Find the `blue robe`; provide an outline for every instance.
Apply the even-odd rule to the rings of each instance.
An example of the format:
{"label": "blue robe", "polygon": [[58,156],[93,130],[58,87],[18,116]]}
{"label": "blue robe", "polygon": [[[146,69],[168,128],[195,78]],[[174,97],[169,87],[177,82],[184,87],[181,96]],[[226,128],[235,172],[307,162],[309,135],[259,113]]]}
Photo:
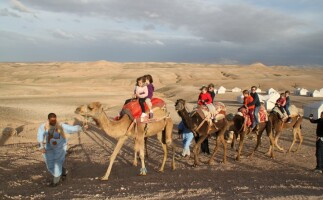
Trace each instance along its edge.
{"label": "blue robe", "polygon": [[[48,142],[48,137],[49,135],[48,130],[45,130],[45,123],[39,127],[37,137],[38,142],[42,145],[46,140],[46,142],[44,148],[46,149],[46,153],[44,154],[43,155],[48,171],[55,177],[59,177],[62,173],[62,169],[65,159],[66,152],[67,148],[67,139],[63,138],[60,134],[55,131],[54,132],[53,136],[54,140],[51,140],[56,142],[56,146]],[[65,134],[69,134],[81,131],[82,129],[79,125],[73,126],[61,123],[61,125],[63,129]]]}

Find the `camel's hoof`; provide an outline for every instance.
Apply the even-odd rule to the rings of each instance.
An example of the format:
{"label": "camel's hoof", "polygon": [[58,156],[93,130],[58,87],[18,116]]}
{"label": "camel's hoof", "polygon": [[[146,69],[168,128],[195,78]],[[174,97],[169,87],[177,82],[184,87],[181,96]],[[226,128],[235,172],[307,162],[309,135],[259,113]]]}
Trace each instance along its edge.
{"label": "camel's hoof", "polygon": [[133,166],[137,167],[137,163],[133,163]]}
{"label": "camel's hoof", "polygon": [[99,179],[102,181],[108,181],[108,177],[104,176]]}
{"label": "camel's hoof", "polygon": [[235,161],[236,159],[236,161],[240,161],[240,157],[236,157]]}
{"label": "camel's hoof", "polygon": [[211,159],[208,161],[208,165],[213,165],[214,163],[213,159]]}
{"label": "camel's hoof", "polygon": [[164,173],[164,169],[159,169],[158,172],[160,173]]}
{"label": "camel's hoof", "polygon": [[253,158],[254,154],[255,153],[252,153],[246,157],[250,158]]}
{"label": "camel's hoof", "polygon": [[228,162],[225,160],[220,161],[221,164],[226,164]]}
{"label": "camel's hoof", "polygon": [[141,168],[140,170],[140,174],[138,175],[142,176],[146,176],[147,174],[147,169],[145,168]]}

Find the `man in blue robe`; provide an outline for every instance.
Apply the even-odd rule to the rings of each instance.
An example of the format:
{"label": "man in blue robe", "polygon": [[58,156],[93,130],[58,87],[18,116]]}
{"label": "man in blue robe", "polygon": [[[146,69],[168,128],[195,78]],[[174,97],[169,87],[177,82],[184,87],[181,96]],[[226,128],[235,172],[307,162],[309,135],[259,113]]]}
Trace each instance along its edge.
{"label": "man in blue robe", "polygon": [[78,132],[82,130],[81,126],[77,125],[73,126],[62,123],[57,122],[56,114],[50,113],[48,116],[48,122],[44,123],[39,127],[37,136],[37,140],[39,143],[39,148],[44,158],[48,171],[53,175],[53,179],[52,186],[57,186],[57,185],[61,179],[61,176],[66,176],[68,171],[64,168],[64,164],[67,147],[67,141],[66,134],[70,134]]}

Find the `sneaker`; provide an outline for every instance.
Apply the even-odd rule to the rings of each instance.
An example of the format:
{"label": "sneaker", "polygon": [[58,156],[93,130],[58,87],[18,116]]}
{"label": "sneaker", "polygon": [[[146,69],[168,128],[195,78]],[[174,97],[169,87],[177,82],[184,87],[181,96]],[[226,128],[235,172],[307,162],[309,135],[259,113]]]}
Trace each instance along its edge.
{"label": "sneaker", "polygon": [[322,174],[323,173],[321,169],[314,169],[314,173],[317,173]]}

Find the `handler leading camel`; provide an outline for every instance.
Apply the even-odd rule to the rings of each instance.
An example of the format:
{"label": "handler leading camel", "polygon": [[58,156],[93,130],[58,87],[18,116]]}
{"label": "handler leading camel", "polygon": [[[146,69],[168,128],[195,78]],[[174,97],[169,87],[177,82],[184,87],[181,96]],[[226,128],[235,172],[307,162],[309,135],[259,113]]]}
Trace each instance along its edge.
{"label": "handler leading camel", "polygon": [[44,123],[40,126],[38,130],[37,139],[39,143],[39,149],[43,156],[48,170],[53,176],[53,180],[50,186],[57,186],[62,176],[67,176],[67,170],[63,167],[67,148],[67,144],[66,133],[69,134],[81,131],[83,129],[79,125],[73,126],[57,122],[56,114],[50,113],[48,116],[48,122]]}

